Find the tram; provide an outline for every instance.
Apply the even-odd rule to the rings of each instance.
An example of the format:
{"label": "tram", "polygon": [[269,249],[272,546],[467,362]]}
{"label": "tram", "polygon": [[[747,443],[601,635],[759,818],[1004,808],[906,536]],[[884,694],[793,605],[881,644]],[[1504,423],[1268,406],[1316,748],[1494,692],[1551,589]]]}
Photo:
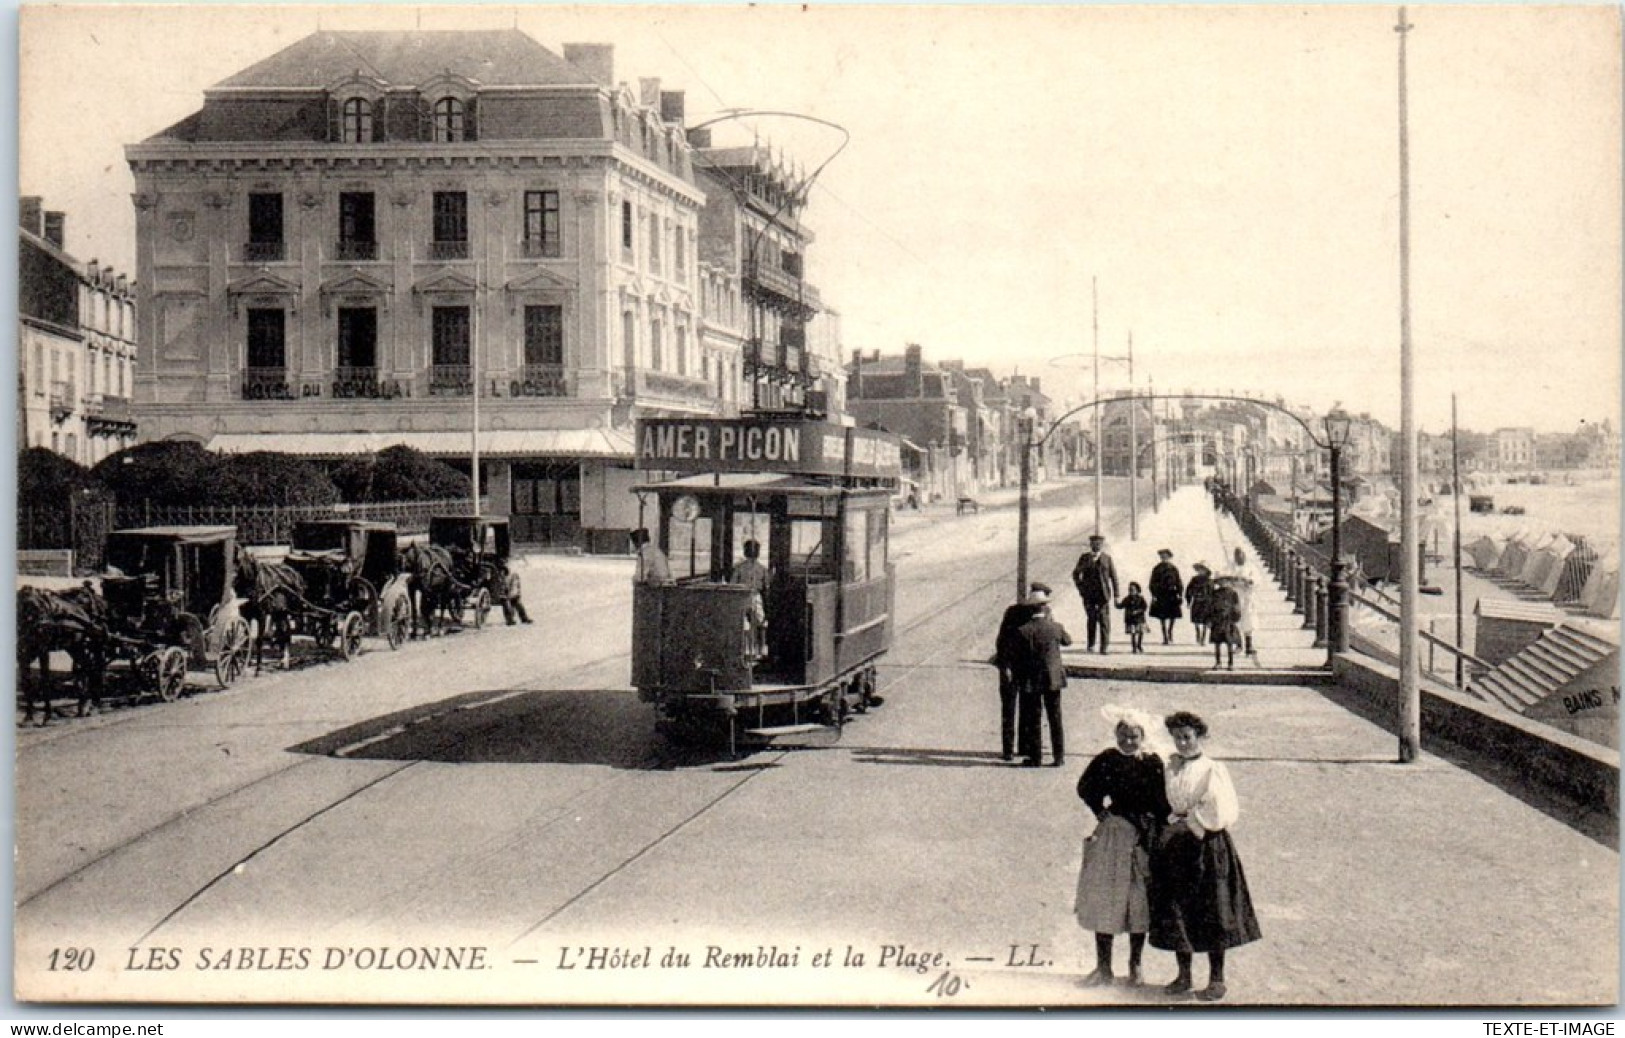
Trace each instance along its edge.
{"label": "tram", "polygon": [[892,644],[895,573],[888,552],[890,506],[901,476],[900,442],[892,434],[800,418],[749,417],[736,419],[643,419],[637,425],[636,468],[653,481],[637,486],[640,525],[665,565],[641,566],[633,597],[632,680],[643,700],[658,705],[663,730],[683,740],[726,738],[731,751],[839,729],[851,714],[877,707],[875,664]]}

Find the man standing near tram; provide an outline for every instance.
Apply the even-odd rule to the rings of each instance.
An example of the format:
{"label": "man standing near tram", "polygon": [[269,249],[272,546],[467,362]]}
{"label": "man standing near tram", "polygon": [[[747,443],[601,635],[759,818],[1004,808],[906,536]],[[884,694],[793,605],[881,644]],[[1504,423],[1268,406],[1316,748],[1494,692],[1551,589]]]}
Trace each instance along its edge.
{"label": "man standing near tram", "polygon": [[1110,633],[1110,611],[1119,598],[1119,585],[1112,558],[1104,550],[1105,538],[1097,532],[1089,537],[1089,548],[1078,559],[1072,572],[1072,580],[1083,602],[1087,619],[1086,633],[1087,649],[1092,651],[1097,648],[1102,655],[1107,652]]}

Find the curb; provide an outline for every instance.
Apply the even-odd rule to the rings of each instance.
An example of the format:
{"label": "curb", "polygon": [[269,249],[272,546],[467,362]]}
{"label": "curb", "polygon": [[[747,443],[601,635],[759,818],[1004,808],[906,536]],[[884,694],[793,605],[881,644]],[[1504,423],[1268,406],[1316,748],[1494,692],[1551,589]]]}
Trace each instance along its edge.
{"label": "curb", "polygon": [[1335,683],[1333,673],[1320,667],[1291,669],[1249,667],[1245,669],[1227,670],[1194,667],[1102,666],[1092,664],[1066,663],[1065,668],[1068,677],[1143,682],[1242,685],[1300,686],[1311,685],[1331,685]]}

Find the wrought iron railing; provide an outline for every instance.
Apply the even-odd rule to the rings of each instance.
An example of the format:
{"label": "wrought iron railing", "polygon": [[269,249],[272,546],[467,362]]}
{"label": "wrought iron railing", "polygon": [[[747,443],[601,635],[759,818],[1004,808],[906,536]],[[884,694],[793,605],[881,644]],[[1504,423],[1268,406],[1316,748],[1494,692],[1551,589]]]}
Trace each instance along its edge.
{"label": "wrought iron railing", "polygon": [[376,241],[340,240],[335,246],[335,259],[339,261],[367,261],[376,260],[378,255],[378,246]]}
{"label": "wrought iron railing", "polygon": [[469,258],[470,252],[469,241],[431,241],[430,246],[430,258],[437,261],[456,260],[465,260]]}
{"label": "wrought iron railing", "polygon": [[561,241],[556,237],[538,239],[528,238],[521,240],[522,254],[525,258],[558,258],[562,255]]}
{"label": "wrought iron railing", "polygon": [[465,364],[434,364],[429,369],[429,391],[432,396],[471,396],[473,389],[472,376],[472,366]]}
{"label": "wrought iron railing", "polygon": [[243,372],[241,392],[243,400],[290,400],[295,398],[296,394],[287,378],[286,370],[282,366],[273,368],[248,368]]}
{"label": "wrought iron railing", "polygon": [[560,397],[570,395],[565,369],[562,365],[525,365],[520,370],[517,378],[510,382],[510,395],[516,397]]}
{"label": "wrought iron railing", "polygon": [[284,242],[248,242],[243,245],[243,261],[249,263],[282,262],[285,257],[286,247]]}

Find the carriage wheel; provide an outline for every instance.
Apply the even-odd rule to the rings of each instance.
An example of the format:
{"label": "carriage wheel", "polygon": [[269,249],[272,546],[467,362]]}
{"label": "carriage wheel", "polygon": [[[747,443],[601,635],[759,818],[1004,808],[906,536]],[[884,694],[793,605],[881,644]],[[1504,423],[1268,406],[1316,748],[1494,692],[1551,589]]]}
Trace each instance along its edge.
{"label": "carriage wheel", "polygon": [[411,603],[404,596],[395,598],[382,625],[384,636],[391,649],[397,649],[409,636],[412,619]]}
{"label": "carriage wheel", "polygon": [[246,620],[239,617],[232,620],[222,632],[220,648],[215,661],[215,674],[222,688],[230,687],[246,670],[251,649],[250,629]]}
{"label": "carriage wheel", "polygon": [[359,612],[352,611],[346,614],[338,633],[338,647],[345,660],[349,660],[359,654],[365,629],[365,622]]}
{"label": "carriage wheel", "polygon": [[155,690],[162,701],[169,702],[177,700],[185,686],[188,666],[188,650],[175,646],[169,646],[157,654],[156,686]]}
{"label": "carriage wheel", "polygon": [[473,604],[474,620],[474,626],[478,628],[483,627],[491,608],[491,598],[488,588],[481,587],[478,591]]}
{"label": "carriage wheel", "polygon": [[347,587],[347,593],[349,607],[361,613],[364,617],[373,616],[379,600],[378,593],[369,581],[361,577],[355,577],[350,580]]}

